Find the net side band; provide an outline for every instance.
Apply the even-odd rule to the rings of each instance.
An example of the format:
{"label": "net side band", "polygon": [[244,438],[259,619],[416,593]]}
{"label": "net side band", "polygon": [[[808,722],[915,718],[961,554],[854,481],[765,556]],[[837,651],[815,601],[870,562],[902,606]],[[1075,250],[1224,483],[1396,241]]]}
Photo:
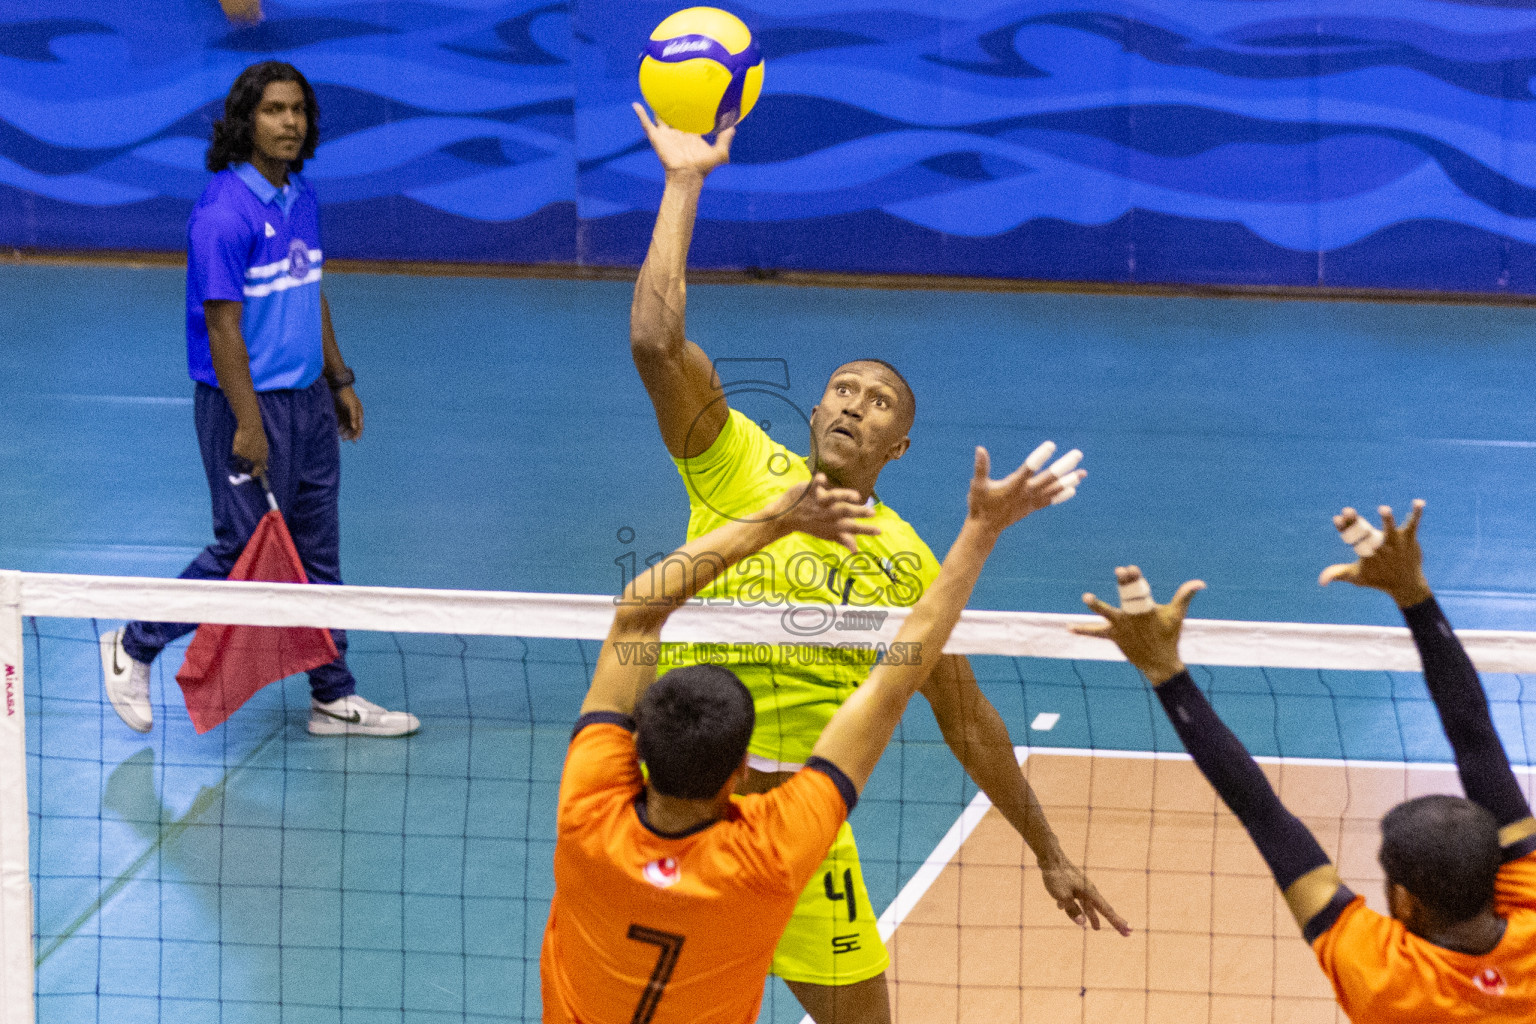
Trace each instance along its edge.
{"label": "net side band", "polygon": [[[611,596],[235,582],[21,573],[21,612],[28,616],[216,622],[276,626],[306,626],[394,632],[537,637],[599,640],[606,636],[616,603]],[[1419,671],[1419,660],[1407,629],[1399,627],[1191,619],[1184,626],[1183,656],[1190,664],[1307,669]],[[675,642],[890,645],[907,611],[830,606],[710,606],[695,602],[679,610],[668,623],[663,639]],[[944,652],[1121,662],[1122,657],[1110,641],[1070,633],[1071,626],[1099,621],[1095,616],[1053,613],[966,610]],[[1468,630],[1458,633],[1477,667],[1486,673],[1536,672],[1536,632]]]}

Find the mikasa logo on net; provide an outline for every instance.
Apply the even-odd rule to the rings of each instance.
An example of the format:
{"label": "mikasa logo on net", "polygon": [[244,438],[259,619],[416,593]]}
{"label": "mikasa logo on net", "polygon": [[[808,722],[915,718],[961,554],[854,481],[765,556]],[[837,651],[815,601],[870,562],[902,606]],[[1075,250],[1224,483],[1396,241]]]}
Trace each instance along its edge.
{"label": "mikasa logo on net", "polygon": [[705,51],[710,48],[709,40],[698,38],[684,38],[671,41],[663,48],[662,57],[668,57],[681,53]]}

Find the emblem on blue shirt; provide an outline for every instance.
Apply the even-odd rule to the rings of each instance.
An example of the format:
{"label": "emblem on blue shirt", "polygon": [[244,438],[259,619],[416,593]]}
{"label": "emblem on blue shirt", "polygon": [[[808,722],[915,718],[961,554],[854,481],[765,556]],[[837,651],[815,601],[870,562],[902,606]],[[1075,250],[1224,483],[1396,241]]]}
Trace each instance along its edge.
{"label": "emblem on blue shirt", "polygon": [[295,280],[302,281],[309,271],[309,251],[305,242],[299,238],[295,238],[290,242],[288,275]]}

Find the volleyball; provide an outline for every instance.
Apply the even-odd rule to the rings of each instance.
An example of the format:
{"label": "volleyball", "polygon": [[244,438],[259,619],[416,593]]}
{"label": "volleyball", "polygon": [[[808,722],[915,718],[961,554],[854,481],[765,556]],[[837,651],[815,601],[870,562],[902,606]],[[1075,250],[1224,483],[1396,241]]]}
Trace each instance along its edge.
{"label": "volleyball", "polygon": [[762,88],[763,64],[759,48],[747,25],[727,11],[710,7],[693,7],[673,14],[656,26],[641,56],[639,72],[640,90],[657,118],[677,130],[704,135],[720,131],[737,124],[754,107]]}

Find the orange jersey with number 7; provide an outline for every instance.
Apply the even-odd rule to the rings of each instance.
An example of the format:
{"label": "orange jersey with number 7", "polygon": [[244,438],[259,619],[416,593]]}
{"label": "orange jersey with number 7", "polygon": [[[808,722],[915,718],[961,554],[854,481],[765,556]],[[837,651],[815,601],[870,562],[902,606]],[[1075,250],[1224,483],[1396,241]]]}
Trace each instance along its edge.
{"label": "orange jersey with number 7", "polygon": [[732,814],[684,835],[663,835],[646,824],[643,785],[629,718],[599,711],[582,717],[571,743],[560,788],[554,866],[555,890],[540,959],[544,1021],[548,1024],[678,1024],[707,1020],[715,1024],[751,1024],[756,1020],[775,945],[812,873],[819,867],[856,797],[852,783],[833,764],[813,758],[792,780],[766,794],[732,798]]}

